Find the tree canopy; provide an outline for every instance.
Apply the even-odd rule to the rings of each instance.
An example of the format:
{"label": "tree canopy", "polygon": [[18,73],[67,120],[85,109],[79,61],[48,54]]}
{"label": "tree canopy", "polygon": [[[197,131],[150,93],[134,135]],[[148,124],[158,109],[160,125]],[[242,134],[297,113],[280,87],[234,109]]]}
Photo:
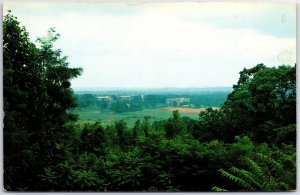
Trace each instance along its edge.
{"label": "tree canopy", "polygon": [[30,41],[28,33],[25,28],[20,26],[20,24],[14,16],[9,13],[4,17],[3,26],[3,76],[4,108],[5,117],[4,118],[4,182],[5,188],[9,190],[16,190],[24,188],[34,185],[37,181],[37,177],[47,164],[57,163],[55,158],[56,154],[53,145],[63,143],[70,137],[69,133],[64,125],[75,118],[73,115],[67,111],[76,105],[70,85],[70,79],[74,78],[80,75],[82,70],[79,68],[68,68],[67,57],[62,56],[62,52],[58,49],[54,49],[53,44],[60,37],[53,28],[50,29],[47,36],[38,40],[40,46]]}

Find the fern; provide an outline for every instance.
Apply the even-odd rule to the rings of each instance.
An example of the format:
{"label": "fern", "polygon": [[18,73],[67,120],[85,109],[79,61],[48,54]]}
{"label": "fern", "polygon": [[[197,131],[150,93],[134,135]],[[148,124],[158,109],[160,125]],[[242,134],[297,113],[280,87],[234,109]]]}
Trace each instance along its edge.
{"label": "fern", "polygon": [[265,175],[263,170],[262,167],[259,166],[255,161],[251,159],[246,157],[245,159],[244,159],[246,163],[249,167],[251,169],[252,173],[258,177],[265,179]]}
{"label": "fern", "polygon": [[[248,170],[236,168],[237,167],[231,167],[228,172],[220,168],[219,171],[223,177],[227,178],[239,186],[244,190],[255,191],[276,191],[289,190],[289,185],[281,180],[280,182],[280,177],[283,172],[284,174],[283,167],[281,161],[277,161],[270,157],[263,154],[259,153],[255,155],[256,160],[251,159],[246,157],[242,159],[244,160],[248,167]],[[292,161],[292,157],[287,155],[282,157],[283,159]],[[215,186],[211,189],[214,191],[226,190]]]}
{"label": "fern", "polygon": [[226,192],[229,190],[224,189],[214,186],[213,188],[212,186],[212,191],[219,192]]}
{"label": "fern", "polygon": [[278,172],[282,172],[283,170],[283,168],[281,164],[270,157],[260,153],[257,153],[258,160],[259,160],[263,163],[267,163],[265,164],[269,165],[270,170],[273,170],[274,172],[274,170]]}
{"label": "fern", "polygon": [[227,178],[237,184],[243,188],[247,190],[253,190],[251,191],[255,190],[249,183],[242,179],[236,176],[235,176],[228,172],[222,169],[221,170],[220,168],[219,173],[220,171],[222,176]]}
{"label": "fern", "polygon": [[232,167],[230,170],[231,172],[236,174],[245,181],[249,184],[253,186],[253,190],[255,189],[254,187],[259,187],[257,188],[262,189],[262,185],[258,182],[256,181],[258,181],[258,177],[254,174],[248,171],[241,169],[235,168],[237,167]]}

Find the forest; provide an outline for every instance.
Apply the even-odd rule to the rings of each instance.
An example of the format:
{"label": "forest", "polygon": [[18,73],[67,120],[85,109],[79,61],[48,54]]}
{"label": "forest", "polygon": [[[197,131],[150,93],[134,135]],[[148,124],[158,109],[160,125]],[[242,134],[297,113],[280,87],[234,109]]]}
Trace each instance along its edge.
{"label": "forest", "polygon": [[200,112],[197,120],[181,116],[180,112],[174,111],[169,119],[151,121],[146,117],[142,120],[137,120],[133,127],[129,127],[125,120],[120,120],[111,125],[103,126],[101,122],[87,123],[81,126],[76,123],[78,117],[74,111],[78,103],[71,87],[71,79],[80,76],[83,70],[79,68],[70,68],[68,59],[60,49],[54,49],[54,43],[60,37],[53,27],[49,29],[47,36],[39,38],[36,42],[31,41],[28,33],[15,16],[9,13],[3,17],[3,85],[4,125],[3,132],[4,154],[4,190],[9,191],[67,191],[122,192],[126,191],[157,192],[228,191],[288,191],[296,189],[296,65],[282,65],[270,68],[261,63],[240,71],[239,78],[232,91],[225,99],[224,104],[218,109],[207,108],[204,112]]}
{"label": "forest", "polygon": [[[181,94],[175,94],[165,93],[162,88],[160,91],[155,94],[145,91],[140,90],[132,94],[130,91],[125,90],[121,91],[127,96],[118,95],[121,93],[119,92],[102,92],[100,91],[96,93],[88,92],[75,92],[75,97],[77,104],[77,110],[105,110],[119,112],[127,112],[139,110],[142,110],[146,108],[155,108],[167,106],[178,107],[190,107],[194,108],[211,107],[220,107],[224,102],[231,91],[230,89],[224,90],[217,92],[211,92],[203,90],[203,92],[188,93],[189,89],[185,89],[181,90]],[[129,97],[129,100],[120,100],[120,97]],[[185,102],[177,102],[181,99],[185,99]],[[129,103],[130,107],[125,105]]]}

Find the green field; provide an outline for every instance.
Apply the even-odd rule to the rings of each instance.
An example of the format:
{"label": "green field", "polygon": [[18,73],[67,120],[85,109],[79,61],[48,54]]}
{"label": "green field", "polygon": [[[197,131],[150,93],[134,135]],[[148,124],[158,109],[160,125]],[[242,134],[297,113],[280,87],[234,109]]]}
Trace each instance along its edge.
{"label": "green field", "polygon": [[[131,127],[133,126],[135,121],[139,119],[143,120],[145,116],[150,116],[150,120],[151,122],[157,120],[165,119],[170,117],[172,116],[172,112],[171,111],[163,110],[159,108],[154,108],[156,109],[144,109],[141,111],[130,112],[118,113],[100,113],[100,111],[76,111],[79,116],[79,123],[82,124],[88,122],[92,122],[101,121],[101,122],[104,126],[113,124],[115,121],[123,119],[123,120],[127,122],[128,126]],[[189,117],[193,119],[198,119],[198,114],[196,113],[180,113],[181,116],[185,116]]]}

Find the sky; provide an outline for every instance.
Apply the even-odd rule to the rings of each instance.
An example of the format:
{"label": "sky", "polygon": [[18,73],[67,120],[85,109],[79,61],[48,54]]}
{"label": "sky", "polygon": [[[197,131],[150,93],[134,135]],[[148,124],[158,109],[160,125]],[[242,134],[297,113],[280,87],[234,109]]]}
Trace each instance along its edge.
{"label": "sky", "polygon": [[205,87],[231,86],[236,83],[239,77],[239,72],[244,68],[250,68],[261,62],[270,67],[286,64],[292,65],[296,63],[296,4],[263,3],[140,3],[13,3],[5,2],[3,8],[4,16],[9,9],[26,28],[30,35],[32,41],[47,34],[48,29],[53,26],[61,36],[54,46],[61,49],[64,55],[68,56],[70,67],[83,67],[83,75],[71,81],[73,89],[88,88],[110,88],[119,87],[124,88]]}

